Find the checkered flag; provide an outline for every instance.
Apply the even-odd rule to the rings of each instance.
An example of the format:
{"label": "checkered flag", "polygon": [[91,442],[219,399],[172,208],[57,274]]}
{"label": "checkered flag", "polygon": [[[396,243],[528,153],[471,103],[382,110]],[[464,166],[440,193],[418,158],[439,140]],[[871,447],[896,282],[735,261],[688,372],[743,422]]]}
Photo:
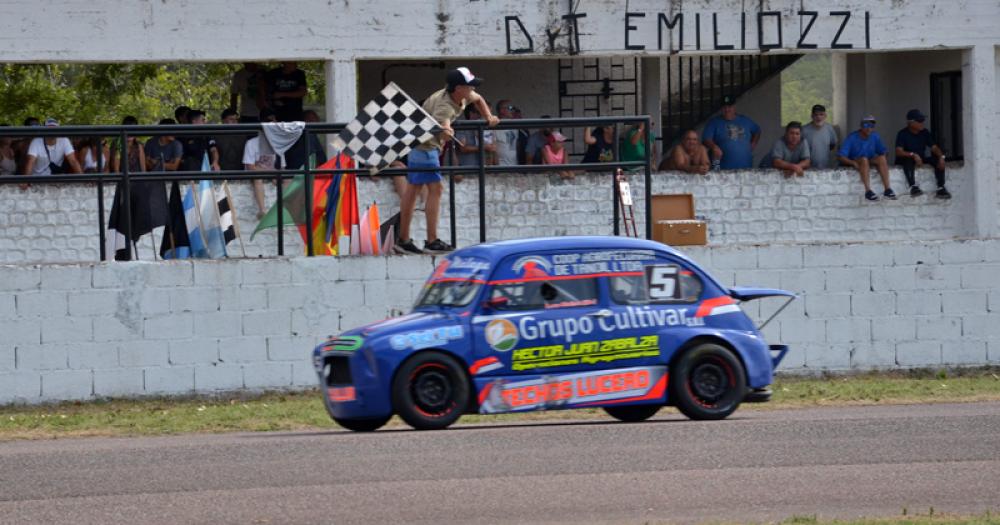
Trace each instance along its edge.
{"label": "checkered flag", "polygon": [[407,154],[415,146],[428,140],[441,131],[441,126],[408,95],[394,83],[390,82],[375,99],[368,103],[357,116],[333,141],[334,147],[348,154],[358,162],[369,166],[373,174],[389,166],[394,160]]}

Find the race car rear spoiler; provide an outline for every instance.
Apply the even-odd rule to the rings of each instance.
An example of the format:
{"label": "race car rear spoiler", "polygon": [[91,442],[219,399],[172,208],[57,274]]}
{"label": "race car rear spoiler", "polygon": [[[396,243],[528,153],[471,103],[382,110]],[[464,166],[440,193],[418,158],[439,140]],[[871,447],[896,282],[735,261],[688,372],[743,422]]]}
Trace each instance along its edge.
{"label": "race car rear spoiler", "polygon": [[792,292],[777,289],[742,287],[733,287],[729,289],[729,295],[735,299],[744,302],[770,297],[786,297],[789,299],[779,308],[765,321],[757,329],[761,330],[766,326],[784,310],[797,296]]}

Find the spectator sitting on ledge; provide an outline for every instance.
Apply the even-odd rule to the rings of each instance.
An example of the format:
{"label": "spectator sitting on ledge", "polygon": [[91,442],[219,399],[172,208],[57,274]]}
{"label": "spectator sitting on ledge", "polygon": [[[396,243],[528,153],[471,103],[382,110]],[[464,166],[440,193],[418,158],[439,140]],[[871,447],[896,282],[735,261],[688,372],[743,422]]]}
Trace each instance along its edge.
{"label": "spectator sitting on ledge", "polygon": [[842,165],[852,167],[858,171],[865,189],[865,198],[869,201],[878,201],[880,197],[871,189],[870,178],[870,169],[872,165],[876,167],[881,177],[884,189],[883,197],[892,201],[897,198],[890,184],[886,154],[887,150],[878,133],[874,131],[876,123],[874,116],[868,115],[862,119],[860,129],[853,132],[845,138],[838,153],[838,158]]}
{"label": "spectator sitting on ledge", "polygon": [[[940,199],[950,199],[951,195],[945,187],[945,155],[938,145],[931,132],[924,127],[926,117],[919,109],[912,109],[906,114],[907,126],[898,132],[895,144],[895,164],[902,166],[905,175],[910,188],[910,197],[916,197],[923,194],[915,179],[915,169],[925,164],[933,166],[937,187],[936,197]],[[926,155],[929,148],[931,155]]]}
{"label": "spectator sitting on ledge", "polygon": [[706,147],[701,144],[696,130],[690,129],[684,133],[681,143],[675,146],[663,160],[659,167],[660,170],[678,170],[693,174],[707,175],[710,165]]}
{"label": "spectator sitting on ledge", "polygon": [[792,121],[786,126],[784,136],[776,141],[770,153],[765,159],[770,159],[768,165],[762,167],[771,167],[781,169],[786,177],[803,176],[804,170],[810,167],[811,163],[809,143],[802,140],[802,126],[800,122]]}

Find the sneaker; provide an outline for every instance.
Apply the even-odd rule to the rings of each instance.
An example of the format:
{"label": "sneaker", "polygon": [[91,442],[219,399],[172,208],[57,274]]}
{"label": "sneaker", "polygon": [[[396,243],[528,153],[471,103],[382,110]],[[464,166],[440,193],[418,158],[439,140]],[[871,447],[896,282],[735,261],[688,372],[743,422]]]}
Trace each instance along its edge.
{"label": "sneaker", "polygon": [[883,196],[885,199],[890,200],[896,200],[897,198],[896,194],[894,192],[891,188],[884,190]]}
{"label": "sneaker", "polygon": [[936,197],[940,199],[951,199],[951,195],[946,188],[942,187],[941,187],[937,190],[936,195]]}
{"label": "sneaker", "polygon": [[424,251],[428,253],[442,253],[454,251],[453,247],[444,242],[439,239],[434,240],[429,242],[425,241]]}
{"label": "sneaker", "polygon": [[913,197],[918,197],[924,194],[924,193],[920,188],[919,186],[915,185],[914,185],[910,187],[910,196]]}
{"label": "sneaker", "polygon": [[875,192],[871,190],[869,190],[865,192],[865,199],[869,201],[877,201],[880,199],[879,198]]}
{"label": "sneaker", "polygon": [[424,252],[418,248],[414,244],[412,239],[405,241],[400,240],[396,242],[393,249],[396,253],[404,255],[411,254],[423,254]]}

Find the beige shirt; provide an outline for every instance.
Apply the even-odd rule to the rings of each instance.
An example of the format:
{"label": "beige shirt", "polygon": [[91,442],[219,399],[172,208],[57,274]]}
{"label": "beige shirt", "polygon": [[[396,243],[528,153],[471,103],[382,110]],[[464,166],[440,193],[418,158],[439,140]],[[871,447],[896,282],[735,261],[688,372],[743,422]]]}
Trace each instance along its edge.
{"label": "beige shirt", "polygon": [[[460,104],[454,102],[450,94],[445,88],[435,92],[428,97],[423,104],[423,109],[435,119],[439,123],[443,125],[447,123],[449,125],[462,114],[466,106],[464,99]],[[443,145],[436,135],[431,139],[417,147],[426,151],[443,149]]]}

